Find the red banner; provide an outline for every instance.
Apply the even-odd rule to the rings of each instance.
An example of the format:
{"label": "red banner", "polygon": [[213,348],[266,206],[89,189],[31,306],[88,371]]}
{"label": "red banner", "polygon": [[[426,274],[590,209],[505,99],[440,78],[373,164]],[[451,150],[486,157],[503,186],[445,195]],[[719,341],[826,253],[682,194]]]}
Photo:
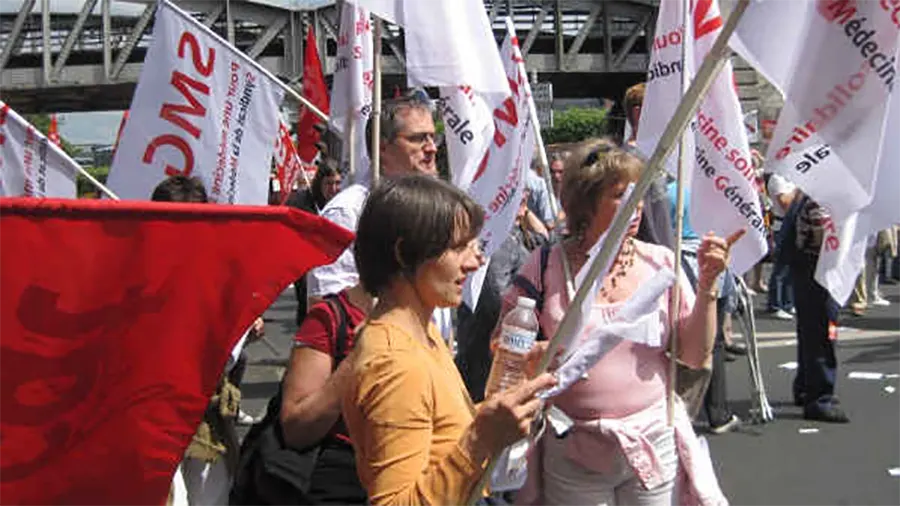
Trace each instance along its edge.
{"label": "red banner", "polygon": [[[324,113],[329,114],[329,106],[328,93],[317,49],[316,42],[313,30],[309,29],[307,33],[307,37],[304,58],[304,63],[302,89],[303,96]],[[297,151],[301,160],[307,163],[311,163],[319,150],[315,145],[320,141],[320,133],[313,128],[322,121],[312,112],[302,105],[299,109],[297,131]]]}
{"label": "red banner", "polygon": [[263,313],[288,284],[311,268],[332,262],[352,240],[351,233],[325,220],[291,208],[78,200],[0,198],[0,298],[0,434],[0,496],[6,504],[164,504],[173,474],[215,388],[231,348],[256,317]]}

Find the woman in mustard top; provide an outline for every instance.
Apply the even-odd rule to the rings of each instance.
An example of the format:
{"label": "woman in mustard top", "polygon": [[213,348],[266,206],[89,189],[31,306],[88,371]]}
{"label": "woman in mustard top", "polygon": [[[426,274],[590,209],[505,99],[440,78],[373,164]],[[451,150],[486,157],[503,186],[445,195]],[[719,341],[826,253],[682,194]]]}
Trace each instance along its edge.
{"label": "woman in mustard top", "polygon": [[434,309],[459,305],[465,278],[484,263],[476,241],[485,216],[483,210],[461,191],[442,181],[426,176],[412,176],[382,183],[370,194],[360,218],[354,252],[362,286],[379,300],[354,347],[351,378],[343,396],[343,413],[356,453],[358,475],[373,505],[464,504],[485,471],[490,457],[527,434],[531,420],[540,405],[534,394],[555,382],[547,373],[492,397],[477,407],[472,404],[447,347],[430,319]]}

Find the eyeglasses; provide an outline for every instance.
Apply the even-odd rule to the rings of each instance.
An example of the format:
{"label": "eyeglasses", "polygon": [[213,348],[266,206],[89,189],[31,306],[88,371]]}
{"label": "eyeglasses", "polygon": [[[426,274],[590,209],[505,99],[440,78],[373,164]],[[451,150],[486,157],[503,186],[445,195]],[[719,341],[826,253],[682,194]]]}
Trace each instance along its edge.
{"label": "eyeglasses", "polygon": [[425,146],[429,141],[433,143],[436,148],[439,148],[443,143],[445,137],[441,134],[437,134],[429,132],[423,132],[409,135],[397,135],[400,137],[413,144],[416,144],[420,146]]}

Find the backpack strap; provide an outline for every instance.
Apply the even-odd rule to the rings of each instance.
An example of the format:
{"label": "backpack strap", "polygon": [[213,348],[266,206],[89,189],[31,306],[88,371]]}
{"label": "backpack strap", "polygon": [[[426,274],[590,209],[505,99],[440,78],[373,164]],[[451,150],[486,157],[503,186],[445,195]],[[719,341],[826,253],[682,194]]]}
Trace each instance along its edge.
{"label": "backpack strap", "polygon": [[334,353],[335,367],[346,357],[349,338],[349,317],[345,308],[336,294],[325,296],[324,300],[331,308],[335,318],[336,330],[335,348]]}

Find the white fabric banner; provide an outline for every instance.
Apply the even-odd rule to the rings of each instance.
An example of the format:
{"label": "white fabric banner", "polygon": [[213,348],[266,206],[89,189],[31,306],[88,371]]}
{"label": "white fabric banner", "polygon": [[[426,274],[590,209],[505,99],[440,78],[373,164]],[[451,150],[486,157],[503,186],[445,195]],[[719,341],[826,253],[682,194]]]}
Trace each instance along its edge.
{"label": "white fabric banner", "polygon": [[[684,183],[689,192],[689,219],[694,230],[699,236],[711,230],[723,238],[745,227],[748,233],[732,247],[731,267],[736,274],[741,274],[753,266],[767,251],[766,229],[758,193],[755,186],[755,176],[740,104],[734,84],[732,64],[728,61],[713,83],[691,123],[686,173],[690,175]],[[647,89],[638,131],[638,147],[647,156],[652,153],[680,101],[682,72],[681,45],[688,42],[686,69],[689,78],[693,79],[695,61],[699,65],[711,48],[724,23],[716,0],[696,0],[686,31],[683,26],[682,1],[661,2],[647,80]],[[677,174],[677,158],[674,152],[666,162],[666,166],[672,175]]]}
{"label": "white fabric banner", "polygon": [[60,148],[13,110],[4,102],[0,100],[0,196],[5,197],[23,196],[61,198],[76,198],[76,177],[78,173],[78,164]]}
{"label": "white fabric banner", "polygon": [[[355,167],[353,171],[355,183],[368,186],[371,178],[370,171],[370,160],[366,146],[365,131],[372,106],[373,74],[373,64],[372,27],[368,13],[364,8],[355,6],[348,2],[343,4],[332,90],[330,100],[330,127],[344,138],[342,158],[342,167],[349,175],[349,148],[351,141],[354,145]],[[347,141],[346,137],[349,133],[351,120],[353,121],[354,139]]]}
{"label": "white fabric banner", "polygon": [[157,184],[172,175],[198,176],[204,183],[211,202],[236,204],[267,205],[272,155],[278,130],[279,106],[284,94],[270,75],[219,36],[166,0],[159,4],[156,16],[153,37],[131,105],[129,121],[125,125],[109,176],[109,187],[123,199],[148,199]]}
{"label": "white fabric banner", "polygon": [[456,86],[464,83],[478,92],[505,96],[508,92],[499,56],[496,51],[486,51],[488,47],[497,48],[484,4],[481,0],[350,0],[367,9],[373,15],[404,27],[407,77],[409,86]]}
{"label": "white fabric banner", "polygon": [[821,0],[814,2],[783,2],[756,0],[747,11],[730,44],[785,95],[785,105],[779,117],[768,154],[767,167],[793,182],[831,213],[832,219],[827,225],[815,277],[841,303],[847,301],[862,265],[868,236],[900,220],[896,199],[900,189],[900,155],[896,141],[900,136],[898,100],[888,104],[896,73],[900,35],[896,2],[883,1]]}
{"label": "white fabric banner", "polygon": [[[485,223],[479,238],[483,252],[488,257],[496,251],[509,234],[522,198],[526,171],[530,169],[531,160],[534,153],[535,140],[531,117],[528,112],[530,93],[520,50],[511,23],[508,23],[508,33],[501,47],[500,54],[508,85],[507,97],[493,111],[495,130],[488,148],[476,171],[469,189],[469,195],[485,209]],[[486,264],[469,278],[464,291],[464,302],[474,310],[479,297],[487,266]]]}
{"label": "white fabric banner", "polygon": [[758,0],[750,5],[731,43],[734,48],[783,92],[786,98],[768,153],[768,167],[797,184],[803,191],[829,210],[838,223],[870,203],[874,194],[876,167],[881,145],[887,100],[895,78],[900,35],[896,1],[817,0],[813,2],[791,2]]}
{"label": "white fabric banner", "polygon": [[444,137],[447,147],[452,183],[464,191],[468,191],[474,179],[485,153],[493,139],[495,127],[491,108],[482,96],[467,86],[440,87],[441,96],[437,103],[437,109],[443,120],[445,128]]}

